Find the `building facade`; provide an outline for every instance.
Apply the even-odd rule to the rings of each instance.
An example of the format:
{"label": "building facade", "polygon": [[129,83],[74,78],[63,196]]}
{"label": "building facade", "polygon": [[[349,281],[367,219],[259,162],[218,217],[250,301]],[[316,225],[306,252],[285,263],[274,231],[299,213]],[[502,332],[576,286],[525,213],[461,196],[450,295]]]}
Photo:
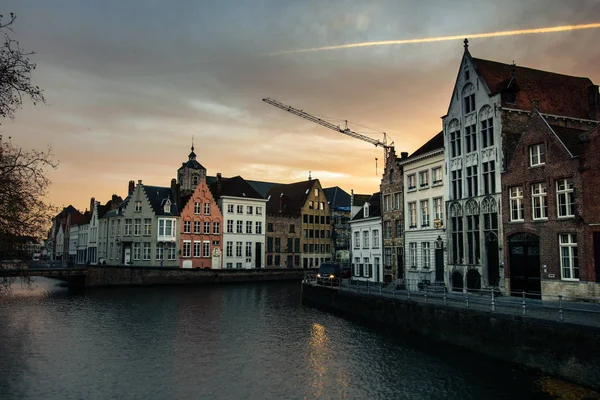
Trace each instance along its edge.
{"label": "building facade", "polygon": [[334,249],[335,260],[343,266],[350,266],[350,249],[351,231],[350,227],[351,211],[351,205],[352,199],[350,195],[338,186],[323,189],[325,193],[331,211],[332,225],[332,234]]}
{"label": "building facade", "polygon": [[408,153],[402,152],[400,159],[396,155],[395,150],[391,148],[386,157],[385,167],[380,186],[382,209],[383,243],[384,254],[383,263],[383,278],[386,283],[395,280],[401,280],[405,279],[404,270],[404,243],[403,228],[404,224],[403,189],[403,173],[401,162],[408,157]]}
{"label": "building facade", "polygon": [[502,209],[500,175],[506,166],[507,150],[511,141],[517,141],[521,133],[519,126],[512,126],[512,113],[527,112],[531,109],[532,100],[539,99],[539,109],[542,114],[575,118],[589,118],[594,111],[587,100],[591,90],[598,90],[589,79],[573,77],[471,57],[466,39],[465,48],[447,115],[442,116],[448,181],[446,193],[447,202],[449,262],[451,286],[455,290],[494,288],[504,291],[508,283],[504,269],[505,249],[502,245],[503,227],[501,223],[505,210]]}
{"label": "building facade", "polygon": [[449,284],[449,275],[446,267],[447,263],[445,204],[445,193],[444,148],[443,132],[440,132],[412,154],[402,163],[404,178],[404,212],[405,218],[404,235],[405,273],[407,286],[412,290],[418,290],[419,286],[425,284],[444,284],[447,288]]}
{"label": "building facade", "polygon": [[600,171],[600,160],[597,156],[600,145],[600,130],[595,122],[570,120],[566,127],[563,118],[559,125],[553,119],[545,117],[535,108],[531,113],[522,116],[525,127],[507,163],[507,169],[502,175],[502,206],[507,212],[503,215],[505,258],[508,292],[518,296],[525,292],[527,296],[553,300],[560,294],[567,299],[579,299],[597,301],[600,294],[600,226],[596,225],[597,217],[597,199],[595,195],[585,197],[585,192],[594,192],[600,181],[597,176]]}
{"label": "building facade", "polygon": [[181,223],[180,227],[181,249],[181,255],[180,259],[182,268],[189,268],[222,269],[222,239],[223,217],[217,203],[211,193],[204,177],[201,177],[192,194],[181,196]]}
{"label": "building facade", "polygon": [[374,193],[363,205],[350,222],[352,242],[352,249],[351,253],[352,261],[352,279],[355,280],[373,282],[383,282],[384,273],[383,268],[383,252],[382,223],[380,203],[381,203],[381,193]]}
{"label": "building facade", "polygon": [[223,231],[222,242],[224,251],[222,257],[223,268],[230,269],[241,269],[262,268],[266,267],[265,260],[266,200],[240,176],[229,178],[222,178],[218,172],[216,181],[209,186],[211,192],[218,205],[223,217]]}
{"label": "building facade", "polygon": [[332,230],[331,212],[325,195],[318,179],[310,179],[306,182],[308,186],[304,193],[304,201],[301,208],[302,222],[302,234],[301,238],[302,256],[302,268],[318,268],[322,262],[334,260]]}

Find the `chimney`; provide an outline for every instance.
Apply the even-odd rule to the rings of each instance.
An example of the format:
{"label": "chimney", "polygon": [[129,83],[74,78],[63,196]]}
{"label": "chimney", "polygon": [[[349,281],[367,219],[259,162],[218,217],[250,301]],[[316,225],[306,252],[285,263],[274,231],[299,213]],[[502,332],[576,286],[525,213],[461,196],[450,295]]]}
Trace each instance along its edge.
{"label": "chimney", "polygon": [[111,200],[111,209],[115,209],[117,206],[118,200],[118,196],[115,194],[113,194]]}
{"label": "chimney", "polygon": [[598,85],[593,85],[588,88],[589,117],[592,120],[600,120],[600,94]]}
{"label": "chimney", "polygon": [[401,152],[401,159],[405,159],[408,158],[408,152]]}
{"label": "chimney", "polygon": [[131,195],[133,192],[135,188],[135,182],[132,180],[129,181],[128,190],[128,195]]}
{"label": "chimney", "polygon": [[138,180],[138,185],[142,185],[142,180],[140,180],[142,179]]}
{"label": "chimney", "polygon": [[216,180],[217,186],[216,184],[217,197],[219,197],[221,196],[222,182],[222,177],[221,173],[217,173],[216,176]]}
{"label": "chimney", "polygon": [[354,206],[354,192],[352,188],[351,191],[351,207]]}
{"label": "chimney", "polygon": [[95,198],[93,197],[91,197],[90,204],[90,211],[93,212],[95,204]]}

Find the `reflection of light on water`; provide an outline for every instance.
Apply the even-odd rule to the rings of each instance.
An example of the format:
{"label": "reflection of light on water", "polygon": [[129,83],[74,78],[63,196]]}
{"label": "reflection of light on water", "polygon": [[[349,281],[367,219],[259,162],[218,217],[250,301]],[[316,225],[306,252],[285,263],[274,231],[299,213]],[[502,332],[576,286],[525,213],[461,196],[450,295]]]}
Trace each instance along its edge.
{"label": "reflection of light on water", "polygon": [[317,323],[313,323],[311,329],[311,337],[309,343],[309,357],[313,378],[312,382],[313,396],[319,398],[330,392],[331,387],[327,388],[327,386],[331,386],[331,380],[335,379],[334,387],[337,387],[338,394],[338,398],[347,398],[346,390],[349,385],[347,374],[343,370],[339,370],[340,364],[335,365],[338,370],[336,374],[332,374],[330,370],[334,365],[333,353],[330,347],[333,344],[327,334],[325,327]]}
{"label": "reflection of light on water", "polygon": [[583,400],[600,398],[600,393],[596,391],[563,381],[559,379],[548,377],[543,377],[537,382],[541,390],[556,399],[567,400]]}

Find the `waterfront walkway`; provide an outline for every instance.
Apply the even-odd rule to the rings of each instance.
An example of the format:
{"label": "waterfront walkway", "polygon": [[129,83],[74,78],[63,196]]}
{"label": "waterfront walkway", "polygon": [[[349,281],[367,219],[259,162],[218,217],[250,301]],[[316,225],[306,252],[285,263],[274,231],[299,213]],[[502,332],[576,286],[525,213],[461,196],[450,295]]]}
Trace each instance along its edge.
{"label": "waterfront walkway", "polygon": [[[413,291],[397,289],[392,285],[384,285],[377,283],[364,284],[365,282],[352,281],[344,279],[339,286],[333,286],[336,290],[352,292],[366,296],[396,298],[418,302],[444,305],[493,313],[501,315],[515,315],[587,326],[600,327],[600,303],[579,302],[557,297],[556,300],[541,300],[522,297],[502,296],[489,290],[483,290],[476,292],[463,293],[459,292],[446,292],[444,288],[425,288],[421,290]],[[308,276],[304,282],[316,285],[316,281]]]}

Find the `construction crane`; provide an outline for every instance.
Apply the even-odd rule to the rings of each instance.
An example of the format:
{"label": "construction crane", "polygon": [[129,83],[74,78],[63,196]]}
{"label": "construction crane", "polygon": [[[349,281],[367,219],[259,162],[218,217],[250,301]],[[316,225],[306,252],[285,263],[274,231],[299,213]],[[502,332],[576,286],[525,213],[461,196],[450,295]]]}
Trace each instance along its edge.
{"label": "construction crane", "polygon": [[388,137],[386,133],[383,133],[383,140],[378,140],[362,134],[353,131],[348,128],[348,120],[345,121],[345,127],[343,128],[310,114],[270,98],[264,98],[263,101],[269,104],[308,120],[335,131],[337,131],[348,136],[353,137],[383,148],[384,150],[384,163],[387,162],[389,153],[393,147],[394,142],[392,140],[388,145]]}

